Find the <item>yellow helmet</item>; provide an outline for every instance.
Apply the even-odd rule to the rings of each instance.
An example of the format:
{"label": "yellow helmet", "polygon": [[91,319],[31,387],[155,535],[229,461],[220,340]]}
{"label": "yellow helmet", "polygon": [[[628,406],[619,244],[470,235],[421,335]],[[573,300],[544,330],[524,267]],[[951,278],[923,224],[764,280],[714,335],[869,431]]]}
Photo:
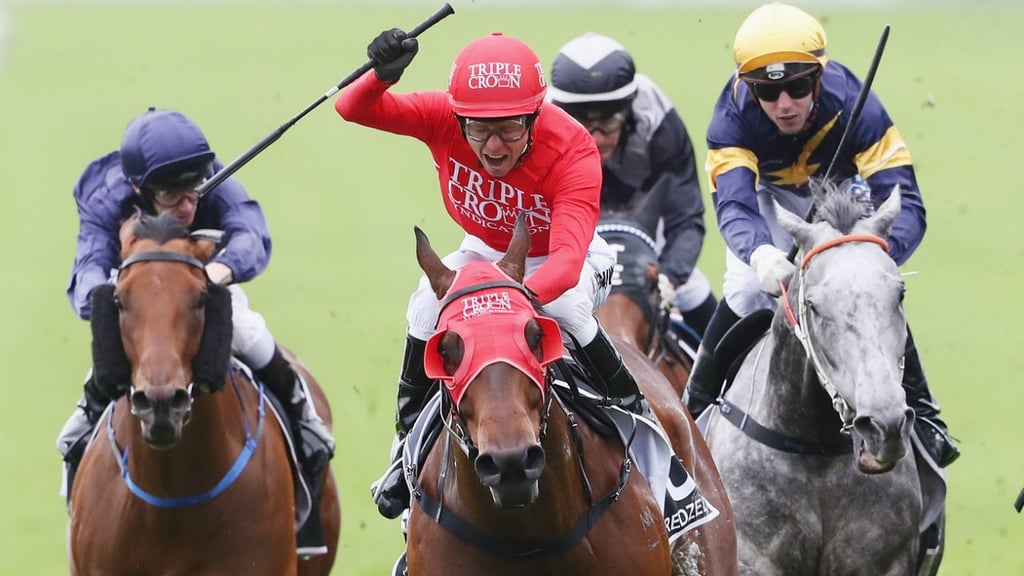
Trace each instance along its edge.
{"label": "yellow helmet", "polygon": [[786,80],[794,75],[808,72],[809,68],[824,68],[828,60],[826,49],[826,34],[820,23],[812,16],[800,9],[788,4],[774,2],[758,7],[744,20],[736,34],[734,42],[734,56],[740,76],[766,81]]}

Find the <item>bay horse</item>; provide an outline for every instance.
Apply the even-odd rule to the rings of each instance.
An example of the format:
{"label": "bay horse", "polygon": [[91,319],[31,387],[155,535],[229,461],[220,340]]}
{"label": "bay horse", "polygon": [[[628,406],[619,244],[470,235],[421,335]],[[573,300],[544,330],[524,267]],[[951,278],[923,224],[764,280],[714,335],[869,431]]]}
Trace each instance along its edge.
{"label": "bay horse", "polygon": [[[340,507],[334,476],[327,466],[319,510],[329,552],[300,561],[296,549],[296,502],[287,444],[262,388],[253,384],[248,373],[230,359],[231,300],[227,289],[209,282],[203,266],[215,250],[215,241],[191,234],[171,213],[156,217],[138,215],[126,220],[120,232],[122,262],[115,286],[101,286],[94,291],[92,323],[95,379],[99,382],[118,382],[123,394],[99,419],[97,436],[83,455],[69,501],[68,562],[72,576],[103,574],[188,575],[240,574],[326,576],[334,563],[340,526]],[[324,421],[330,426],[330,412],[324,393],[306,366],[287,350],[285,354],[308,384]]]}
{"label": "bay horse", "polygon": [[[896,263],[889,257],[886,239],[901,208],[898,186],[873,215],[848,195],[828,185],[817,199],[817,219],[811,223],[777,205],[778,221],[805,253],[774,314],[769,332],[755,343],[740,365],[718,407],[708,410],[706,437],[732,499],[737,525],[741,573],[761,576],[806,574],[871,575],[935,574],[941,557],[945,485],[942,470],[926,464],[919,451],[910,457],[914,412],[908,407],[901,383],[907,330],[903,306],[905,285]],[[922,532],[928,533],[932,551],[918,545]]]}
{"label": "bay horse", "polygon": [[623,339],[648,356],[667,377],[681,397],[684,392],[694,360],[699,340],[680,338],[670,326],[669,314],[663,302],[659,281],[660,270],[659,255],[655,239],[666,195],[672,193],[667,184],[659,182],[623,209],[602,209],[597,232],[617,254],[617,263],[613,273],[611,293],[595,314],[608,333]]}
{"label": "bay horse", "polygon": [[[412,484],[413,501],[408,521],[407,570],[414,576],[471,576],[542,576],[643,574],[647,576],[736,574],[735,533],[724,489],[700,486],[721,514],[698,529],[689,530],[671,546],[661,503],[630,460],[620,436],[603,437],[552,390],[550,365],[564,356],[558,323],[537,314],[522,285],[530,242],[524,219],[520,217],[507,252],[499,262],[471,262],[456,272],[446,267],[417,227],[417,260],[442,304],[439,330],[428,342],[424,365],[429,376],[442,380],[443,429]],[[695,440],[685,435],[687,413],[677,393],[643,354],[619,341],[620,352],[665,428],[676,452],[687,458]]]}

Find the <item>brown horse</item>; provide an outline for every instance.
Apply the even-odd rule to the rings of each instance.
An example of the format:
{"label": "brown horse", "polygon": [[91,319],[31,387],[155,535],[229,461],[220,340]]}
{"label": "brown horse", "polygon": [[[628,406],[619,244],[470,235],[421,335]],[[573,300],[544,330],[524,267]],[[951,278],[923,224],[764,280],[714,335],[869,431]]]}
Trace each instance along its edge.
{"label": "brown horse", "polygon": [[[658,282],[659,267],[654,243],[635,220],[604,216],[598,231],[619,254],[611,293],[595,315],[609,334],[617,338],[617,347],[625,354],[625,348],[632,348],[646,355],[668,379],[675,392],[675,397],[653,396],[645,389],[652,406],[677,408],[694,360],[677,342],[670,340],[662,321],[661,298]],[[714,542],[723,549],[732,550],[728,564],[712,566],[702,565],[702,574],[735,574],[736,537],[731,508],[722,479],[701,433],[686,409],[670,419],[660,418],[663,426],[673,425],[678,428],[670,437],[676,441],[676,452],[709,501],[720,510],[728,510],[720,518],[686,533],[682,538],[703,548]]]}
{"label": "brown horse", "polygon": [[[507,253],[498,264],[475,262],[456,272],[446,267],[417,228],[417,258],[443,306],[438,331],[428,344],[425,361],[427,373],[445,382],[445,429],[431,449],[413,490],[414,500],[409,519],[407,563],[409,573],[418,576],[448,575],[542,576],[643,574],[647,576],[736,574],[736,552],[730,506],[717,484],[709,497],[722,513],[718,519],[688,533],[671,547],[661,505],[627,455],[619,436],[604,437],[551,391],[550,364],[563,356],[562,342],[557,322],[537,315],[522,286],[530,237],[521,218]],[[684,406],[662,374],[638,351],[623,345],[623,357],[666,427],[675,448],[682,456],[691,456],[695,442],[684,435],[688,423]]]}
{"label": "brown horse", "polygon": [[669,320],[662,306],[662,298],[659,286],[659,271],[658,256],[653,239],[638,223],[618,215],[604,215],[597,231],[617,253],[617,264],[613,275],[611,292],[605,302],[596,312],[596,316],[608,333],[625,341],[648,356],[667,378],[681,398],[694,360],[695,351],[690,343],[684,342],[672,333],[668,325]]}
{"label": "brown horse", "polygon": [[[68,561],[71,575],[107,574],[190,575],[210,574],[327,575],[333,566],[340,526],[340,507],[334,477],[327,466],[319,508],[329,553],[301,561],[296,554],[296,503],[287,445],[262,389],[254,386],[244,370],[230,361],[231,311],[228,290],[208,282],[203,265],[216,247],[210,239],[194,238],[171,214],[129,219],[121,229],[122,263],[116,286],[100,287],[94,296],[93,343],[96,380],[117,380],[130,390],[98,421],[98,435],[84,454],[69,502]],[[288,352],[289,359],[313,391],[318,411],[330,425],[330,411],[323,392],[305,365]]]}

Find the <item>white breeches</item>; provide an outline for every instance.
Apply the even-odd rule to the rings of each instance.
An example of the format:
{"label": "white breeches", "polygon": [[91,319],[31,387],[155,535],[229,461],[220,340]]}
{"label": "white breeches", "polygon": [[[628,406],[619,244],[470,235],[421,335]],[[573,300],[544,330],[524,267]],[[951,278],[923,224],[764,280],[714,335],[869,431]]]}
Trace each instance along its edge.
{"label": "white breeches", "polygon": [[711,294],[711,286],[709,280],[698,268],[694,268],[689,277],[686,283],[676,288],[675,294],[673,302],[673,306],[684,313],[695,309],[705,302]]}
{"label": "white breeches", "polygon": [[[610,278],[617,256],[596,233],[587,251],[586,259],[577,284],[539,310],[541,314],[555,319],[563,330],[569,332],[583,345],[590,343],[597,336],[598,324],[593,315],[597,308],[604,303],[610,291]],[[407,315],[409,336],[426,341],[434,334],[440,311],[438,299],[432,290],[426,277],[421,276],[417,290],[410,297]],[[450,269],[458,269],[472,261],[498,261],[504,254],[489,247],[476,237],[467,234],[458,250],[441,259]],[[547,257],[526,258],[526,280],[537,270]]]}
{"label": "white breeches", "polygon": [[232,353],[253,370],[257,370],[267,365],[270,361],[275,350],[275,341],[269,329],[263,316],[250,308],[247,296],[241,287],[237,284],[232,284],[227,287],[231,296],[232,308],[233,335],[232,340]]}
{"label": "white breeches", "polygon": [[[774,310],[777,303],[776,299],[763,290],[761,284],[750,266],[726,248],[726,268],[723,280],[723,297],[734,312],[741,318],[757,310],[764,309]],[[792,245],[792,238],[779,226],[773,198],[787,209],[801,216],[806,214],[811,204],[812,198],[799,196],[784,190],[769,188],[762,188],[757,191],[758,197],[759,211],[767,223],[772,236],[773,244],[781,250],[788,251]]]}

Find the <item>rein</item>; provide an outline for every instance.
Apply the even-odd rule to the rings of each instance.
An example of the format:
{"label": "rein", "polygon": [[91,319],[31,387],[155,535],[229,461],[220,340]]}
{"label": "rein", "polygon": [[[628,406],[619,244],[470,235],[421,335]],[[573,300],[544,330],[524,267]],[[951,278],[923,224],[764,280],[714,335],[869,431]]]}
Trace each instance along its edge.
{"label": "rein", "polygon": [[[162,508],[177,508],[201,505],[211,501],[230,487],[240,476],[250,461],[265,430],[265,407],[266,395],[261,382],[258,387],[259,393],[259,403],[257,407],[258,421],[256,434],[250,432],[248,418],[243,418],[245,437],[245,444],[235,461],[219,482],[215,486],[205,493],[191,496],[170,498],[156,496],[146,491],[131,478],[128,465],[129,449],[127,446],[122,454],[117,444],[113,427],[114,405],[111,406],[107,422],[107,435],[120,469],[120,474],[131,493],[151,505]],[[230,382],[245,415],[245,404],[235,379],[236,368],[232,370]]]}

